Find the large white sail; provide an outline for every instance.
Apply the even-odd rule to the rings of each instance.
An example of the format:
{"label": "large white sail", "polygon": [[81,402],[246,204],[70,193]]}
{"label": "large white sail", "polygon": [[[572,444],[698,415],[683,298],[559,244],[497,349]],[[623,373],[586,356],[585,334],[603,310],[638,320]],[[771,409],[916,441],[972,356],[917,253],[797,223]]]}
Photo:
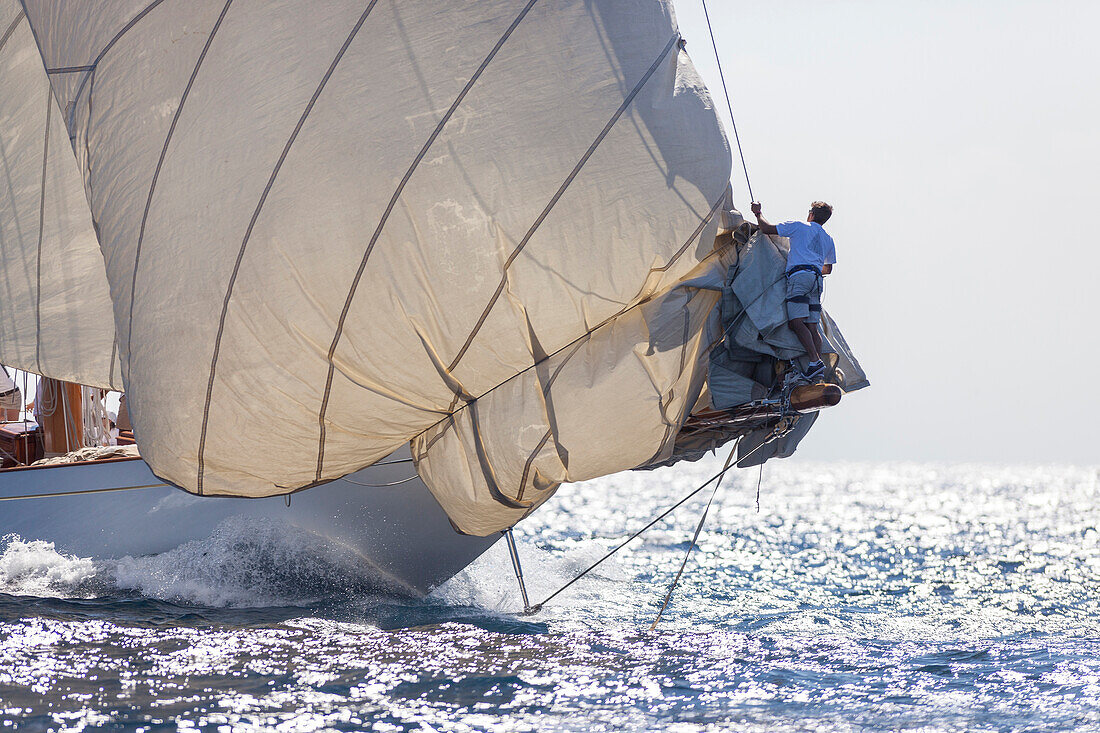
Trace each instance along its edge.
{"label": "large white sail", "polygon": [[122,383],[115,347],[114,320],[104,266],[84,191],[60,109],[50,93],[50,87],[21,5],[14,0],[0,1],[0,363],[60,379],[120,390]]}
{"label": "large white sail", "polygon": [[25,7],[73,140],[105,256],[132,416],[144,455],[157,474],[193,492],[266,496],[332,479],[371,463],[412,439],[422,474],[460,529],[481,534],[512,524],[559,482],[630,468],[659,454],[702,379],[697,356],[701,323],[714,300],[674,287],[709,255],[729,175],[729,149],[704,88],[683,49],[668,2],[658,0],[484,0],[473,3],[373,0],[309,3],[298,0],[118,0],[72,3],[25,0]]}

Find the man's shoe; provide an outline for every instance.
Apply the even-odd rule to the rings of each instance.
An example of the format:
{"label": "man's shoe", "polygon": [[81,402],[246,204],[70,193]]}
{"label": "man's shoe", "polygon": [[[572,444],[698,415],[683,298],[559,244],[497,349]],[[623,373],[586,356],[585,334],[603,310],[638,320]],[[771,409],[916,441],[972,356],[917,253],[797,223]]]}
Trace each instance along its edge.
{"label": "man's shoe", "polygon": [[812,381],[823,377],[826,371],[826,367],[823,361],[810,362],[803,374],[805,378]]}

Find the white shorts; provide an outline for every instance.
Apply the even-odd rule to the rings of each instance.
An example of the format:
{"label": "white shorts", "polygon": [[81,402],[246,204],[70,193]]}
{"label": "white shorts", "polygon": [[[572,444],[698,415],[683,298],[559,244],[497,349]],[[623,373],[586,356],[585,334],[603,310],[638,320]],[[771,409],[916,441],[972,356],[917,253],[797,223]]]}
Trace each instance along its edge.
{"label": "white shorts", "polygon": [[798,318],[810,324],[816,324],[820,322],[821,307],[821,278],[816,272],[808,270],[801,270],[787,274],[786,291],[786,307],[789,321]]}

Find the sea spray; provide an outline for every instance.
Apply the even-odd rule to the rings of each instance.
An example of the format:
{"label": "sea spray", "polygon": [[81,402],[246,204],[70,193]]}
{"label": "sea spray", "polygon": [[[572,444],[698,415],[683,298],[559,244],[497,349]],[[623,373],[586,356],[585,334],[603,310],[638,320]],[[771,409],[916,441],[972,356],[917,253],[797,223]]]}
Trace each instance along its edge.
{"label": "sea spray", "polygon": [[89,559],[61,553],[56,550],[54,543],[38,540],[27,541],[17,535],[8,535],[0,539],[0,592],[15,595],[42,596],[81,596],[90,592],[98,574],[95,564]]}
{"label": "sea spray", "polygon": [[330,598],[364,594],[407,595],[405,591],[368,559],[314,534],[259,520],[231,518],[218,525],[209,538],[186,543],[159,555],[91,560],[56,550],[54,543],[8,536],[0,544],[0,592],[15,595],[82,598],[131,593],[147,598],[208,607],[264,607],[313,604]]}

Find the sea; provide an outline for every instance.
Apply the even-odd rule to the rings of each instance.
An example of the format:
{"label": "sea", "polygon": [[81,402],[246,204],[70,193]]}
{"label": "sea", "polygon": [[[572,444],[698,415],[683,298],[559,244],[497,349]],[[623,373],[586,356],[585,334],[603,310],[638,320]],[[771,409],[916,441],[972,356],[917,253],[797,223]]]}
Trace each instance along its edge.
{"label": "sea", "polygon": [[[204,542],[188,543],[162,555],[106,561],[70,556],[40,538],[6,536],[0,543],[0,731],[819,731],[1100,731],[1100,471],[1097,467],[894,463],[811,463],[795,459],[732,472],[716,492],[695,548],[659,622],[652,628],[712,492],[707,488],[535,613],[526,616],[504,543],[423,599],[378,595],[364,569],[331,564],[316,547],[262,525],[229,521]],[[563,488],[515,532],[532,603],[544,599],[720,469],[719,457],[657,471],[626,473]]]}

